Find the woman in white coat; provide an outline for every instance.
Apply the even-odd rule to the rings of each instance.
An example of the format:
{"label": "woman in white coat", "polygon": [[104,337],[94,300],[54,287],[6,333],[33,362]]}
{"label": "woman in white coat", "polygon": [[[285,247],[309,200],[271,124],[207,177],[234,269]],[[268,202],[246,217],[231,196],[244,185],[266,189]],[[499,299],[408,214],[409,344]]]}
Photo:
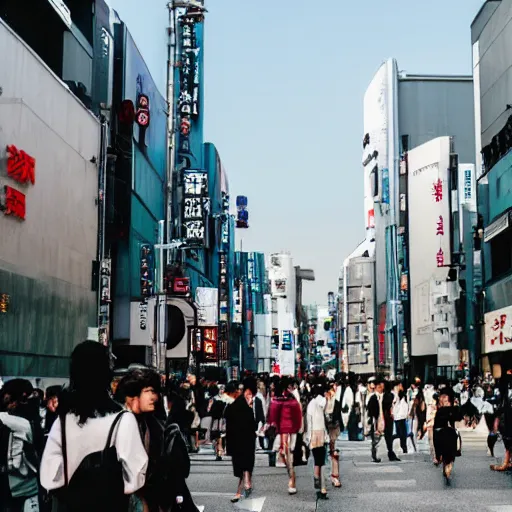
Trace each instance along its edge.
{"label": "woman in white coat", "polygon": [[[40,470],[41,485],[48,491],[57,491],[65,488],[84,467],[82,463],[89,455],[104,451],[110,430],[117,421],[112,437],[111,446],[116,446],[117,458],[121,463],[124,486],[115,496],[110,492],[108,504],[96,497],[98,489],[90,489],[82,496],[72,496],[73,501],[90,502],[90,510],[97,512],[122,512],[128,509],[128,496],[142,488],[145,482],[148,457],[143,445],[135,416],[129,412],[123,411],[122,407],[111,398],[110,387],[112,376],[107,348],[98,342],[86,341],[75,348],[71,357],[70,374],[70,388],[60,397],[57,419],[51,429],[43,455]],[[53,510],[65,511],[70,509],[68,504],[57,497]],[[62,424],[66,428],[63,434]]]}

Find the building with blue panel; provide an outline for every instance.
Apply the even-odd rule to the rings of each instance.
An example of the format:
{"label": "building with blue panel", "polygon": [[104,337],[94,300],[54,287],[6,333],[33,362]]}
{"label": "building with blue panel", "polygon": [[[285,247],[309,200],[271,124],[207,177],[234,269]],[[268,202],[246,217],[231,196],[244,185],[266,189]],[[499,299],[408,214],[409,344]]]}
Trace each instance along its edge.
{"label": "building with blue panel", "polygon": [[474,249],[473,260],[483,265],[481,285],[475,289],[476,331],[482,354],[483,370],[492,371],[497,378],[512,366],[512,153],[512,114],[510,100],[512,93],[512,55],[509,49],[512,42],[512,0],[485,2],[472,24],[472,33],[475,91],[475,127],[477,146],[477,175],[478,217],[474,227]]}
{"label": "building with blue panel", "polygon": [[[114,28],[115,63],[113,84],[114,112],[116,122],[112,123],[112,146],[116,156],[113,172],[107,185],[110,215],[107,233],[112,262],[112,339],[114,343],[114,353],[118,356],[121,366],[134,362],[151,364],[151,330],[148,324],[148,303],[155,290],[154,275],[152,267],[154,260],[154,245],[157,241],[160,221],[165,220],[167,157],[167,104],[164,97],[160,94],[139,51],[125,24],[117,18]],[[140,116],[147,111],[148,117]]]}

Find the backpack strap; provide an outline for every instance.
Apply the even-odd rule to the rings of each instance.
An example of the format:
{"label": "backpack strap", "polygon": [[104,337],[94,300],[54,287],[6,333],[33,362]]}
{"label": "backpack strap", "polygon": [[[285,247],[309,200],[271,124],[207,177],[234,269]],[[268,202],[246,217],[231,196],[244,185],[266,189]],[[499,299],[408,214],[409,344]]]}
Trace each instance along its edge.
{"label": "backpack strap", "polygon": [[110,428],[104,450],[105,451],[109,449],[112,441],[113,434],[116,426],[120,420],[123,414],[127,413],[129,411],[124,410],[120,412],[119,412],[113,422]]}
{"label": "backpack strap", "polygon": [[61,430],[61,440],[62,448],[64,476],[64,482],[65,482],[64,486],[67,487],[69,483],[68,468],[67,448],[66,435],[66,414],[60,416]]}

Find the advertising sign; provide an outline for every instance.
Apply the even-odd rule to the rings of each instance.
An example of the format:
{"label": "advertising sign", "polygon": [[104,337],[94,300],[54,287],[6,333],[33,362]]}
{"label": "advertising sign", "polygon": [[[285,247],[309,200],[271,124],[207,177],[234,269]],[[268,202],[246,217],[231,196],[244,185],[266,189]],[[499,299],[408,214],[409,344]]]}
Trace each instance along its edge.
{"label": "advertising sign", "polygon": [[281,375],[294,375],[295,371],[295,359],[294,340],[292,331],[281,331],[281,344],[279,352],[279,367]]}
{"label": "advertising sign", "polygon": [[408,183],[409,205],[410,286],[411,292],[411,356],[438,355],[437,345],[432,334],[432,320],[429,310],[429,297],[430,283],[434,281],[446,281],[447,269],[451,262],[451,244],[450,239],[451,223],[449,196],[451,192],[448,184],[450,161],[450,137],[440,137],[415,148],[408,153],[409,165],[409,178]]}
{"label": "advertising sign", "polygon": [[476,193],[476,185],[475,164],[459,164],[458,169],[458,181],[459,203],[461,205],[466,205],[469,211],[476,212],[477,208]]}
{"label": "advertising sign", "polygon": [[199,287],[196,288],[195,301],[197,306],[198,322],[198,326],[207,326],[212,327],[218,325],[218,288],[211,288]]}
{"label": "advertising sign", "polygon": [[176,82],[176,97],[178,125],[177,144],[177,162],[178,168],[184,168],[202,165],[202,145],[203,137],[202,106],[203,86],[202,88],[203,64],[202,42],[203,38],[203,18],[201,13],[194,13],[189,10],[185,14],[179,17],[179,29],[180,55],[177,63]]}
{"label": "advertising sign", "polygon": [[205,225],[208,206],[208,185],[207,172],[200,170],[189,170],[184,172],[184,188],[183,211],[184,237],[189,247],[203,247],[206,243],[206,229]]}
{"label": "advertising sign", "polygon": [[496,352],[510,350],[512,349],[512,306],[507,306],[507,307],[485,314],[485,329],[484,352],[485,354]]}

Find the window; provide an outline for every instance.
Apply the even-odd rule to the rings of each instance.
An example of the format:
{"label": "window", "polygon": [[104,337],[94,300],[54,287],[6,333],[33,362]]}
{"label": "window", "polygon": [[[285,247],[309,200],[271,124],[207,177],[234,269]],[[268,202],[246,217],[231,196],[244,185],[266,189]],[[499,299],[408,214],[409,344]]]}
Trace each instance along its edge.
{"label": "window", "polygon": [[490,241],[491,249],[491,263],[492,279],[497,278],[511,271],[512,269],[512,229],[507,229],[496,236]]}

